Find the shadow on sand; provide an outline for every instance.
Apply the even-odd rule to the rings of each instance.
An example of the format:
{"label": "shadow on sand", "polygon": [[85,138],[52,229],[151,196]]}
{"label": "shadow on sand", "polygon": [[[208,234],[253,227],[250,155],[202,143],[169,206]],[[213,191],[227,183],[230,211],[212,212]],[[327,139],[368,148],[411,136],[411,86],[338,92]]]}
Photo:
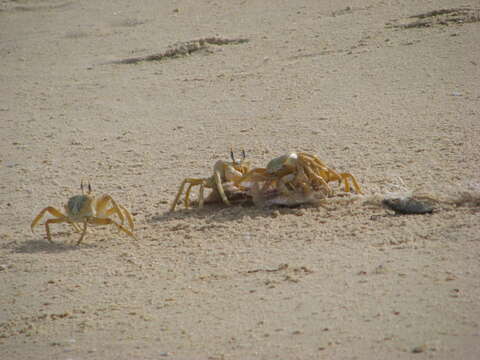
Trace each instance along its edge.
{"label": "shadow on sand", "polygon": [[210,204],[206,204],[202,209],[195,207],[187,209],[179,209],[173,212],[167,212],[160,214],[151,216],[146,218],[146,222],[150,224],[166,222],[173,220],[182,220],[193,219],[206,220],[214,222],[222,223],[234,221],[240,221],[244,218],[268,218],[272,217],[274,213],[285,215],[297,213],[299,209],[314,208],[318,208],[318,206],[305,204],[293,207],[280,206],[268,207],[257,207],[249,202],[238,204],[232,204],[232,206],[226,206],[218,203]]}
{"label": "shadow on sand", "polygon": [[33,254],[36,253],[60,253],[82,249],[95,247],[95,245],[85,244],[83,243],[79,246],[76,245],[76,241],[71,241],[65,240],[65,242],[60,241],[52,243],[42,239],[36,240],[29,240],[22,242],[18,244],[16,242],[7,246],[12,249],[12,252],[19,253]]}

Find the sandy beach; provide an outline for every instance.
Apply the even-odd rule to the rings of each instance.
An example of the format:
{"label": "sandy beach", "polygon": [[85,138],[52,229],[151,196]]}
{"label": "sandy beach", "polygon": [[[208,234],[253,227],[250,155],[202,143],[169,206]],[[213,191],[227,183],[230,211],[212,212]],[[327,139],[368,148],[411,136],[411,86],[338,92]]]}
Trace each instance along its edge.
{"label": "sandy beach", "polygon": [[[201,0],[139,1],[0,0],[0,359],[41,359],[204,359],[215,360],[266,359],[480,359],[480,4],[476,1],[353,0],[347,1]],[[270,160],[293,151],[314,154],[336,171],[354,174],[365,193],[351,201],[333,201],[324,206],[305,204],[294,208],[214,204],[168,211],[184,178],[209,178],[216,160],[229,161],[231,147],[238,155],[243,149],[252,167],[265,167]],[[51,224],[52,243],[47,240],[43,218],[32,234],[31,221],[48,205],[62,211],[69,198],[80,193],[81,179],[89,181],[95,194],[108,194],[133,214],[136,240],[112,226],[91,227],[77,247],[78,233],[66,223]],[[381,199],[392,194],[428,194],[437,199],[432,214],[397,215],[379,204]],[[192,188],[192,199],[198,198],[198,187]],[[343,188],[332,185],[340,198]]]}

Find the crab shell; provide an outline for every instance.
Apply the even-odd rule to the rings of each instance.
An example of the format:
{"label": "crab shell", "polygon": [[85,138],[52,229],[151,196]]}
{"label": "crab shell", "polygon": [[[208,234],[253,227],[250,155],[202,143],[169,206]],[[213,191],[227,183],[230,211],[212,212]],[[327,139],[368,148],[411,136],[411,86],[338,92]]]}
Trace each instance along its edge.
{"label": "crab shell", "polygon": [[67,203],[65,207],[68,217],[75,221],[81,222],[87,217],[92,217],[96,215],[96,212],[94,207],[95,203],[94,198],[88,195],[77,195],[70,198]]}
{"label": "crab shell", "polygon": [[283,172],[287,173],[295,170],[297,165],[298,155],[295,153],[290,153],[273,159],[268,163],[266,169],[267,173],[271,175],[276,174]]}

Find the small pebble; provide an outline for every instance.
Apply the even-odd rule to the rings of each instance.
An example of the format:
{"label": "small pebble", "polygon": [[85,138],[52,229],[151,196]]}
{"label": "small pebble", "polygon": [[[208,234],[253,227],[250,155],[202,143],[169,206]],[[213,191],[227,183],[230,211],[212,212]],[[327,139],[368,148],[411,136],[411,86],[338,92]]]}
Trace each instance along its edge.
{"label": "small pebble", "polygon": [[298,210],[293,213],[297,216],[302,216],[306,213],[302,210]]}
{"label": "small pebble", "polygon": [[422,345],[417,346],[412,349],[412,353],[421,353],[426,351],[427,350],[427,346],[426,344],[422,344]]}
{"label": "small pebble", "polygon": [[381,264],[377,266],[374,271],[375,274],[384,274],[388,272],[388,269],[383,265]]}

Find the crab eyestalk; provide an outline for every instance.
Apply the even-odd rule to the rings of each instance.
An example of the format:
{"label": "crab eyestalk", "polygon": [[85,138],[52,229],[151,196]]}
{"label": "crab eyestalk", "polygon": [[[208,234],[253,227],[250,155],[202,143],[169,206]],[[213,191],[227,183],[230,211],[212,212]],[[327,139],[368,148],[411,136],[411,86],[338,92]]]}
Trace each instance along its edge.
{"label": "crab eyestalk", "polygon": [[230,154],[232,160],[234,164],[241,164],[246,158],[246,153],[244,149],[243,148],[241,152],[242,158],[242,160],[238,162],[235,159],[233,149],[231,149]]}
{"label": "crab eyestalk", "polygon": [[[83,195],[84,194],[85,194],[84,186],[84,182],[82,178],[81,182],[81,186],[80,187]],[[87,194],[90,194],[92,192],[92,188],[90,182],[88,182],[88,185],[87,190],[88,190]]]}

